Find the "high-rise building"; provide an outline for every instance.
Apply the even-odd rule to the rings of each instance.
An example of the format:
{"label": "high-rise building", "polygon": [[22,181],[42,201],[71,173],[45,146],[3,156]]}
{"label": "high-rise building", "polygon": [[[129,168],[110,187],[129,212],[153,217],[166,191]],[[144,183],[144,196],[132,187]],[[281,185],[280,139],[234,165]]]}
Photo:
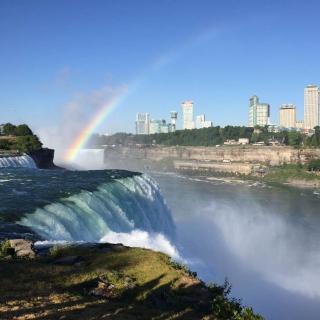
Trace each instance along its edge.
{"label": "high-rise building", "polygon": [[138,113],[136,116],[135,126],[136,130],[136,134],[149,134],[150,118],[150,117],[149,113]]}
{"label": "high-rise building", "polygon": [[151,120],[150,123],[150,127],[149,134],[161,133],[165,133],[174,132],[175,130],[175,126],[171,123],[166,123],[166,120],[162,119],[163,120]]}
{"label": "high-rise building", "polygon": [[176,129],[176,124],[178,113],[175,111],[171,111],[170,113],[171,123],[172,131],[174,132]]}
{"label": "high-rise building", "polygon": [[280,127],[287,128],[295,128],[296,126],[296,109],[295,105],[291,104],[283,104],[280,106],[279,115],[279,123]]}
{"label": "high-rise building", "polygon": [[304,125],[305,129],[312,129],[316,126],[320,125],[320,98],[319,100],[320,92],[319,87],[315,85],[309,85],[305,88],[304,93]]}
{"label": "high-rise building", "polygon": [[194,129],[195,125],[194,126],[193,113],[193,101],[186,101],[182,103],[182,115],[183,125],[183,129]]}
{"label": "high-rise building", "polygon": [[205,128],[212,127],[212,121],[206,121],[205,118],[205,114],[200,115],[196,116],[196,128]]}
{"label": "high-rise building", "polygon": [[296,123],[296,128],[299,129],[303,129],[304,127],[304,122],[301,120],[297,120]]}
{"label": "high-rise building", "polygon": [[261,126],[265,126],[269,124],[270,110],[270,105],[266,103],[261,103],[259,102],[259,98],[255,95],[250,98],[249,103],[249,127]]}
{"label": "high-rise building", "polygon": [[160,132],[160,130],[161,120],[152,120],[150,121],[149,134],[161,133]]}

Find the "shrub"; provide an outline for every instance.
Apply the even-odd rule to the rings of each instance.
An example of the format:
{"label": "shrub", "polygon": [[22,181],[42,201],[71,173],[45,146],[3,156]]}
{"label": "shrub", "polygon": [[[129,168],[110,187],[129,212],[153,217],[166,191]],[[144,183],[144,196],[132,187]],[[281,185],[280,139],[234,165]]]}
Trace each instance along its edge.
{"label": "shrub", "polygon": [[264,318],[260,315],[253,312],[252,308],[248,307],[242,309],[241,313],[236,312],[234,315],[233,319],[236,320],[263,320]]}
{"label": "shrub", "polygon": [[2,258],[8,255],[8,251],[11,247],[9,241],[10,240],[5,240],[0,243],[0,258]]}
{"label": "shrub", "polygon": [[17,137],[16,143],[16,147],[20,152],[24,153],[28,153],[39,150],[42,148],[42,144],[36,135],[29,135],[27,136],[21,136]]}
{"label": "shrub", "polygon": [[231,290],[231,286],[228,280],[226,279],[222,286],[215,284],[209,284],[209,289],[212,295],[211,310],[214,317],[222,320],[226,320],[233,319],[236,314],[241,314],[242,309],[240,300],[235,299],[229,297]]}
{"label": "shrub", "polygon": [[12,145],[10,141],[7,139],[1,139],[0,142],[0,149],[6,150],[10,150],[11,149],[11,145]]}
{"label": "shrub", "polygon": [[309,171],[320,171],[320,159],[314,159],[316,160],[312,160],[308,163],[307,167]]}
{"label": "shrub", "polygon": [[170,264],[173,268],[177,270],[181,270],[183,271],[190,276],[194,278],[197,278],[197,273],[192,271],[185,265],[176,261],[172,260],[170,260]]}

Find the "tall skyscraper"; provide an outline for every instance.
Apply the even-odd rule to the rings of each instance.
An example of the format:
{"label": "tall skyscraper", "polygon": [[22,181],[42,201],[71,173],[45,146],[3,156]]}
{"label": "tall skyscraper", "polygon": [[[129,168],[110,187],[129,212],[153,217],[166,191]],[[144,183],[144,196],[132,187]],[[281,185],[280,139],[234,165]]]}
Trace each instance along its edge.
{"label": "tall skyscraper", "polygon": [[280,127],[288,128],[292,128],[296,127],[296,109],[295,105],[291,104],[283,104],[280,106],[279,115],[279,123]]}
{"label": "tall skyscraper", "polygon": [[266,103],[261,103],[259,102],[259,98],[255,95],[250,98],[249,103],[249,127],[262,126],[269,125],[270,109],[270,105]]}
{"label": "tall skyscraper", "polygon": [[212,121],[206,121],[205,118],[205,114],[200,115],[196,116],[196,128],[201,129],[201,128],[205,128],[212,127]]}
{"label": "tall skyscraper", "polygon": [[186,101],[182,103],[182,115],[183,125],[183,129],[194,129],[195,125],[194,126],[193,113],[193,101]]}
{"label": "tall skyscraper", "polygon": [[136,130],[136,134],[149,134],[150,121],[150,117],[149,113],[138,113],[136,116],[135,126]]}
{"label": "tall skyscraper", "polygon": [[309,85],[305,88],[304,93],[304,125],[306,129],[312,129],[316,126],[320,125],[320,98],[319,100],[320,92],[319,87],[315,85]]}

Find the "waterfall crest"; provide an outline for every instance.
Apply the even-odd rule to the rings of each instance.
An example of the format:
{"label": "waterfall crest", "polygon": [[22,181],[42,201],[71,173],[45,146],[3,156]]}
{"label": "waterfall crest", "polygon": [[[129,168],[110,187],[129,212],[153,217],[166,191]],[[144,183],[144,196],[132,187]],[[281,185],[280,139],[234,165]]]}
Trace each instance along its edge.
{"label": "waterfall crest", "polygon": [[19,224],[30,228],[45,240],[87,241],[92,242],[100,241],[104,237],[111,232],[117,232],[128,233],[134,230],[143,230],[152,233],[159,233],[172,237],[174,233],[174,226],[170,211],[161,193],[157,184],[153,179],[146,175],[136,175],[131,177],[121,178],[99,185],[96,191],[84,191],[37,209],[32,213],[27,214],[19,222]]}
{"label": "waterfall crest", "polygon": [[33,169],[37,168],[37,167],[33,159],[28,155],[21,155],[23,156],[4,157],[0,157],[0,168],[33,168]]}

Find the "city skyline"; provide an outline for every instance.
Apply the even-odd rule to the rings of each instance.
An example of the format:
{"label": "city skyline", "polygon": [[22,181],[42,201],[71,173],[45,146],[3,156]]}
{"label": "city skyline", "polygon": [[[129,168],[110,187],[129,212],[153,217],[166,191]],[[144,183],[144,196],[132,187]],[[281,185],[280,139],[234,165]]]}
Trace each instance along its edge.
{"label": "city skyline", "polygon": [[[279,108],[276,108],[278,115],[277,123],[272,123],[270,120],[271,111],[272,109],[269,103],[261,102],[258,96],[254,95],[249,98],[249,117],[247,125],[243,125],[248,127],[263,126],[270,126],[285,129],[310,130],[316,126],[320,126],[320,89],[318,85],[310,84],[304,88],[303,120],[297,118],[297,106],[291,103],[282,103]],[[167,123],[163,116],[158,120],[154,119],[150,120],[150,116],[149,113],[136,113],[136,134],[147,134],[172,132],[176,130],[185,130],[206,128],[214,126],[212,121],[206,121],[206,117],[204,113],[196,113],[194,107],[194,101],[190,100],[186,100],[181,103],[182,112],[181,113],[181,127],[177,126],[178,113],[175,111],[170,111],[171,119],[171,125],[173,124],[172,120],[174,117],[174,128],[171,128],[169,122]],[[141,124],[143,128],[149,128],[140,130],[138,128],[138,117],[143,117]],[[149,130],[156,125],[157,129]],[[166,129],[161,129],[162,127]]]}
{"label": "city skyline", "polygon": [[[222,3],[213,1],[191,2],[178,1],[138,2],[122,1],[121,5],[106,1],[96,1],[89,8],[85,0],[48,2],[32,0],[27,3],[15,1],[2,1],[0,5],[0,28],[2,56],[0,63],[0,103],[2,122],[28,122],[41,137],[45,131],[61,136],[62,126],[78,135],[79,126],[68,126],[66,119],[76,119],[80,126],[85,126],[106,101],[114,95],[121,95],[113,109],[94,130],[101,133],[112,133],[120,131],[134,132],[133,119],[138,112],[147,109],[157,120],[172,110],[177,109],[185,98],[191,97],[207,117],[214,120],[214,125],[247,125],[247,97],[255,94],[272,106],[271,123],[278,123],[278,112],[273,112],[283,103],[293,103],[297,108],[297,119],[303,119],[303,88],[310,83],[319,83],[320,66],[315,64],[320,47],[311,30],[317,30],[319,26],[317,14],[320,4],[311,0],[314,10],[310,11],[301,1],[271,1],[255,6],[253,1],[227,1]],[[283,24],[283,15],[297,23]],[[180,116],[176,125],[181,128]],[[260,21],[269,21],[266,26]],[[253,46],[257,50],[247,50]]]}

